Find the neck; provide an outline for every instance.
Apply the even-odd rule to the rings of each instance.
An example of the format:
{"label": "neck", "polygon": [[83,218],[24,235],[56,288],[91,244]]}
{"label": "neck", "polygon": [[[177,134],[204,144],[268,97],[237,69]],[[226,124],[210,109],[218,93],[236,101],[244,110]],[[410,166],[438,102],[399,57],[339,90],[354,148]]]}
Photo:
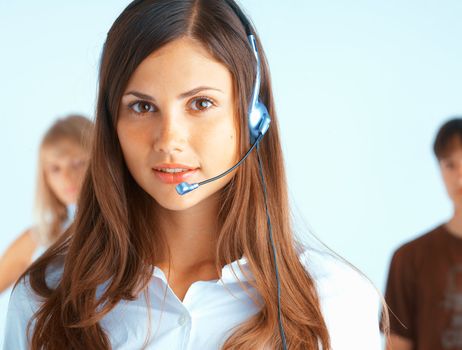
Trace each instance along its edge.
{"label": "neck", "polygon": [[449,231],[454,235],[458,237],[462,238],[462,207],[460,206],[455,206],[454,209],[454,213],[452,217],[446,225]]}
{"label": "neck", "polygon": [[179,271],[205,266],[214,266],[215,262],[215,252],[218,229],[218,211],[219,205],[217,196],[212,196],[193,207],[180,211],[169,210],[161,207],[157,208],[158,217],[161,231],[167,244],[168,250],[160,261],[155,264],[162,269],[168,268]]}

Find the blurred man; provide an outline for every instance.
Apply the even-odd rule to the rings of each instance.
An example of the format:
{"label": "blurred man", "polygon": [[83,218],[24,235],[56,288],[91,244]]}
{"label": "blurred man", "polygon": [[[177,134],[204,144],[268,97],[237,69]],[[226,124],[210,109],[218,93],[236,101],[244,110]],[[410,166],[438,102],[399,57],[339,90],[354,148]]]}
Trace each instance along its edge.
{"label": "blurred man", "polygon": [[462,350],[462,118],[455,118],[445,123],[438,132],[434,144],[434,150],[448,194],[453,204],[454,212],[450,220],[414,240],[403,245],[394,253],[390,267],[385,298],[395,316],[390,315],[390,324],[391,336],[387,344],[387,350]]}

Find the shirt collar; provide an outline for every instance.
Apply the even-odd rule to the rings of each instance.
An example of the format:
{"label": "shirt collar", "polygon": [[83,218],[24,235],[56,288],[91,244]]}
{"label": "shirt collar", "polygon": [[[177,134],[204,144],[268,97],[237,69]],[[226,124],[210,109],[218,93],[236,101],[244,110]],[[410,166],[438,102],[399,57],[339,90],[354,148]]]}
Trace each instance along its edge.
{"label": "shirt collar", "polygon": [[[245,282],[252,278],[252,274],[247,260],[244,256],[241,259],[233,261],[232,263],[225,265],[222,269],[221,274],[221,278],[215,282],[218,283],[221,281],[224,283],[234,283]],[[153,276],[161,280],[167,285],[167,279],[165,273],[159,267],[155,266],[154,269]]]}

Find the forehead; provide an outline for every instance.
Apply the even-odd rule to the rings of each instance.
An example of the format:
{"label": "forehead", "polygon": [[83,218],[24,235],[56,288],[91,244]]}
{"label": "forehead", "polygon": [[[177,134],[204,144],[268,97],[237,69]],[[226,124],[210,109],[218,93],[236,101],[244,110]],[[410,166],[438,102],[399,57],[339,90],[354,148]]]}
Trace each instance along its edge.
{"label": "forehead", "polygon": [[63,140],[44,146],[42,152],[42,159],[47,163],[55,162],[64,161],[71,158],[82,157],[86,157],[87,153],[81,146],[74,142],[66,140]]}
{"label": "forehead", "polygon": [[141,63],[133,73],[127,85],[127,90],[134,88],[140,89],[145,91],[156,90],[155,92],[160,93],[167,90],[175,90],[179,93],[201,86],[209,86],[228,91],[232,90],[232,75],[225,65],[218,61],[206,50],[202,44],[195,40],[187,37],[172,41],[152,53],[146,58]]}
{"label": "forehead", "polygon": [[446,143],[442,149],[440,159],[442,160],[462,156],[462,140],[460,136],[458,135],[453,135]]}

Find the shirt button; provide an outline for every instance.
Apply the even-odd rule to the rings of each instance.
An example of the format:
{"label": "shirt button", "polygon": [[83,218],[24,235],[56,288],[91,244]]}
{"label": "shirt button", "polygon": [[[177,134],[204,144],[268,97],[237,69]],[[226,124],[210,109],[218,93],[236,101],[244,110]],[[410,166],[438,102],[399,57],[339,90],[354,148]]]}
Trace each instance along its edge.
{"label": "shirt button", "polygon": [[188,318],[186,314],[184,314],[180,316],[178,320],[178,324],[181,326],[182,326],[186,323]]}

